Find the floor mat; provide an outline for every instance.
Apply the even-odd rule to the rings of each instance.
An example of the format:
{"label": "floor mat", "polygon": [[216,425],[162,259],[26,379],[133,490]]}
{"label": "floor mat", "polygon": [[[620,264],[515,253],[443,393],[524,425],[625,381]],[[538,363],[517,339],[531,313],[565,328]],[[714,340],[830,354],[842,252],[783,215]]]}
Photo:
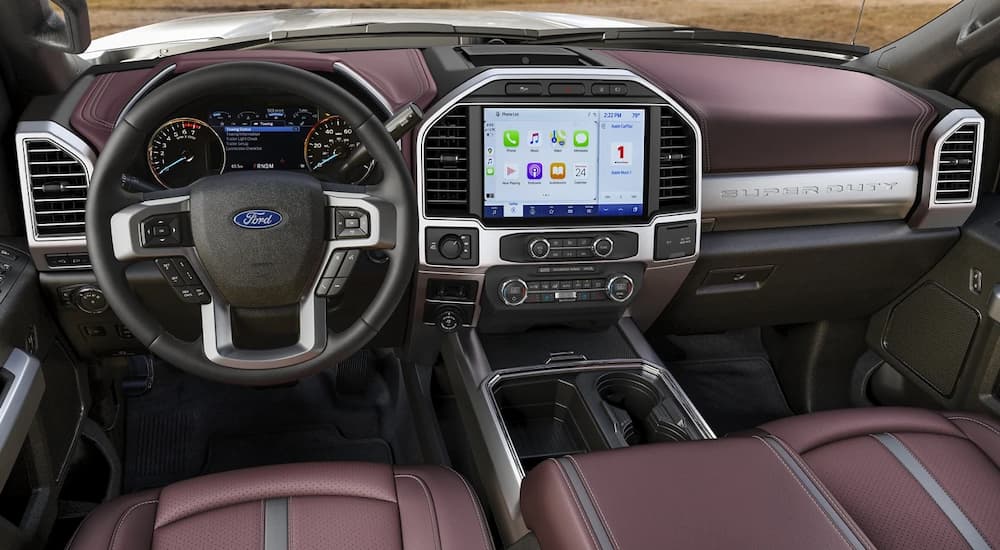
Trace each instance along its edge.
{"label": "floor mat", "polygon": [[271,388],[248,388],[215,383],[186,374],[168,366],[157,366],[154,388],[143,396],[128,398],[123,490],[127,492],[156,487],[207,473],[260,465],[323,460],[359,460],[389,463],[415,461],[412,440],[413,426],[397,388],[390,388],[381,376],[376,375],[364,394],[341,395],[336,392],[336,373],[327,372],[304,379],[293,385]]}
{"label": "floor mat", "polygon": [[675,377],[718,436],[730,433],[753,428],[765,422],[792,415],[760,339],[759,331],[749,330],[721,334],[669,337],[658,347],[657,351]]}

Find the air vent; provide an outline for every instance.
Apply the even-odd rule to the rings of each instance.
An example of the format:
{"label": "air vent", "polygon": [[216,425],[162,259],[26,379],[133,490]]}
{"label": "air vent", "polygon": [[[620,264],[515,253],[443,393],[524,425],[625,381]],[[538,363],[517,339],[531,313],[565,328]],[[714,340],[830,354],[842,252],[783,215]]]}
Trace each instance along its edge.
{"label": "air vent", "polygon": [[972,202],[974,195],[974,190],[979,168],[976,162],[980,136],[978,123],[966,123],[961,125],[943,141],[936,161],[937,175],[934,198],[934,202],[939,204]]}
{"label": "air vent", "polygon": [[454,109],[435,123],[425,135],[424,148],[424,195],[426,213],[431,216],[469,216],[469,141],[468,107],[459,107]]}
{"label": "air vent", "polygon": [[694,133],[686,121],[672,108],[664,106],[661,111],[658,185],[659,213],[668,213],[694,210],[696,206],[696,150]]}
{"label": "air vent", "polygon": [[30,191],[36,231],[38,237],[69,237],[82,236],[84,232],[85,209],[88,186],[88,177],[83,163],[50,140],[42,139],[32,139],[24,142]]}

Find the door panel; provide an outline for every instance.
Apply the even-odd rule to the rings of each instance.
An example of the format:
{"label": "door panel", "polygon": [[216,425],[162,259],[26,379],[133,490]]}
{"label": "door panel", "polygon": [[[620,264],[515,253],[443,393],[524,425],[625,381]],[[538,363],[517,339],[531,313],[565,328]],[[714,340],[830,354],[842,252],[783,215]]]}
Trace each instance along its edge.
{"label": "door panel", "polygon": [[998,375],[1000,368],[1000,224],[1000,197],[982,197],[975,213],[963,229],[961,239],[938,264],[909,290],[875,315],[869,324],[868,343],[886,363],[872,377],[871,393],[877,402],[903,405],[930,402],[947,409],[976,410],[1000,414]]}

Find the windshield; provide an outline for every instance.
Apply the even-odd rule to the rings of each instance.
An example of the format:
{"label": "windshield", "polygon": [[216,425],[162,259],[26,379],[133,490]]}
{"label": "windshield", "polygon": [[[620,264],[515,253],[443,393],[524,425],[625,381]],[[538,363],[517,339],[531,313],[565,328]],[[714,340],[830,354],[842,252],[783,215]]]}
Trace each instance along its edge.
{"label": "windshield", "polygon": [[[863,45],[876,48],[904,36],[951,7],[958,0],[867,0],[862,13],[862,0],[532,0],[359,0],[340,2],[324,0],[113,0],[89,0],[92,35],[96,38],[141,26],[180,18],[267,9],[308,8],[326,9],[387,8],[434,8],[439,9],[543,12],[616,18],[733,31],[745,31],[816,40]],[[545,18],[552,28],[614,26],[622,25],[601,25],[599,19],[560,20],[556,18]],[[470,26],[489,24],[490,19],[472,18],[462,24]],[[198,26],[210,29],[210,21],[204,21]],[[354,23],[374,22],[355,19]]]}

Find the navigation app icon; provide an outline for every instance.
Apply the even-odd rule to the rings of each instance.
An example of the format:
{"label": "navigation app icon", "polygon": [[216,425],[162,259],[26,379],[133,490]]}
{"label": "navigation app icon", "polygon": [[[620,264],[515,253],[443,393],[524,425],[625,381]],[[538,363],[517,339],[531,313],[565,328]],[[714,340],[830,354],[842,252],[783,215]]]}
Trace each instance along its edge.
{"label": "navigation app icon", "polygon": [[565,130],[552,130],[550,137],[550,143],[554,146],[562,147],[566,145],[567,134]]}

